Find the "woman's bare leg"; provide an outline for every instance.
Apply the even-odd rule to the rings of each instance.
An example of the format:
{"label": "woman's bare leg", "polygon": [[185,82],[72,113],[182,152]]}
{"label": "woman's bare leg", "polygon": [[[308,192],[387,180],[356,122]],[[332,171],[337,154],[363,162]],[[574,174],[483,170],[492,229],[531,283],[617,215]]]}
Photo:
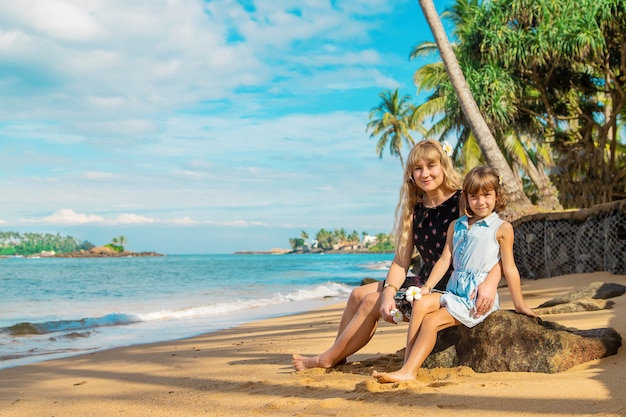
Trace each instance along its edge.
{"label": "woman's bare leg", "polygon": [[438,332],[443,329],[460,324],[445,308],[441,308],[436,311],[428,314],[424,317],[420,326],[411,350],[409,355],[405,357],[404,363],[400,370],[389,373],[380,373],[375,371],[372,376],[382,383],[388,383],[415,380],[417,372],[433,349],[436,343]]}
{"label": "woman's bare leg", "polygon": [[366,294],[355,313],[346,325],[331,347],[319,355],[311,357],[307,357],[296,354],[292,356],[292,363],[296,370],[303,370],[316,367],[325,368],[331,367],[341,360],[354,353],[367,344],[375,332],[379,318],[380,318],[379,311],[381,299],[381,293],[377,292]]}
{"label": "woman's bare leg", "polygon": [[382,288],[382,282],[376,282],[364,285],[363,285],[356,288],[352,291],[349,297],[345,308],[339,323],[336,339],[340,337],[346,327],[356,314],[363,300],[368,294],[381,292]]}

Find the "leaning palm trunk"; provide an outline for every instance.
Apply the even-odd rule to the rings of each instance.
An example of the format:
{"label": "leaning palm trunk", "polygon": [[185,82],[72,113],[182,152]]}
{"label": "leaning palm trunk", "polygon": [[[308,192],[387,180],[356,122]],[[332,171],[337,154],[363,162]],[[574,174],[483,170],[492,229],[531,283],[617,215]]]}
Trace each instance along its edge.
{"label": "leaning palm trunk", "polygon": [[510,210],[517,213],[522,213],[530,211],[532,204],[523,191],[522,184],[516,180],[514,174],[498,146],[474,99],[451,46],[432,0],[418,0],[421,8],[433,34],[448,76],[457,94],[462,110],[488,164],[493,168],[497,169],[501,175],[503,191],[508,201]]}
{"label": "leaning palm trunk", "polygon": [[558,198],[558,191],[551,182],[548,176],[541,170],[530,160],[524,170],[537,189],[539,200],[536,204],[545,210],[562,210],[563,208]]}

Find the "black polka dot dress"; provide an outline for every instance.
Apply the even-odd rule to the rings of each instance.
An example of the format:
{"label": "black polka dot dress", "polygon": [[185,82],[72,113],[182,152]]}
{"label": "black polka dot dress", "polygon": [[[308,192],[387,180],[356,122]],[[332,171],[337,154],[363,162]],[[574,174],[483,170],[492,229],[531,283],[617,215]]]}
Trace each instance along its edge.
{"label": "black polka dot dress", "polygon": [[[414,244],[422,259],[423,264],[420,270],[416,273],[419,280],[422,284],[425,283],[434,265],[439,258],[441,254],[446,241],[448,228],[451,222],[459,217],[459,202],[461,191],[457,190],[450,198],[438,206],[433,208],[424,207],[421,203],[417,204],[414,210],[413,231],[413,236]],[[444,290],[452,272],[452,267],[450,267],[443,278],[439,281],[435,288],[443,291]]]}

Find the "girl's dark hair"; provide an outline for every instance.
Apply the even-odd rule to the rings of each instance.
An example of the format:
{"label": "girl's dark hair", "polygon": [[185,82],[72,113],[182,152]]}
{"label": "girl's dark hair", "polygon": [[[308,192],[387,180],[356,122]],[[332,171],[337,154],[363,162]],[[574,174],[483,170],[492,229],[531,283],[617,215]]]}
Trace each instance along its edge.
{"label": "girl's dark hair", "polygon": [[506,200],[501,189],[499,173],[494,169],[487,166],[476,166],[467,173],[463,182],[462,193],[460,201],[460,210],[471,218],[474,214],[469,206],[468,197],[469,194],[475,194],[482,192],[494,191],[496,195],[496,202],[494,211],[499,212],[503,210],[506,206]]}

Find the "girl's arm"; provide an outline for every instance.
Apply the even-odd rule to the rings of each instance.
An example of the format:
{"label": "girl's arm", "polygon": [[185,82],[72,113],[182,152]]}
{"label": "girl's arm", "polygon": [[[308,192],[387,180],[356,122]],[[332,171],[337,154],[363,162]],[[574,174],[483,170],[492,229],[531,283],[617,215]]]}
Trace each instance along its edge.
{"label": "girl's arm", "polygon": [[476,297],[475,303],[476,309],[475,316],[480,316],[490,311],[493,305],[498,287],[502,277],[502,269],[501,262],[498,262],[488,274],[484,281],[479,284],[477,289],[477,293],[472,296],[472,298]]}
{"label": "girl's arm", "polygon": [[519,272],[515,264],[513,251],[514,233],[513,227],[510,223],[506,222],[499,227],[496,237],[500,246],[500,251],[503,271],[509,288],[516,312],[528,315],[532,317],[536,317],[536,313],[531,309],[525,305],[523,298],[521,287],[521,282]]}
{"label": "girl's arm", "polygon": [[452,261],[452,246],[454,227],[456,220],[451,222],[448,228],[446,241],[441,255],[435,264],[426,282],[422,288],[427,287],[428,293],[432,292],[432,288],[442,279],[450,266]]}
{"label": "girl's arm", "polygon": [[[400,253],[396,253],[386,277],[385,282],[386,287],[382,287],[382,292],[379,313],[382,319],[390,323],[396,324],[390,312],[396,308],[395,297],[397,291],[404,282],[412,260],[413,248],[412,239],[409,244],[407,244]],[[412,237],[412,225],[409,236]]]}

